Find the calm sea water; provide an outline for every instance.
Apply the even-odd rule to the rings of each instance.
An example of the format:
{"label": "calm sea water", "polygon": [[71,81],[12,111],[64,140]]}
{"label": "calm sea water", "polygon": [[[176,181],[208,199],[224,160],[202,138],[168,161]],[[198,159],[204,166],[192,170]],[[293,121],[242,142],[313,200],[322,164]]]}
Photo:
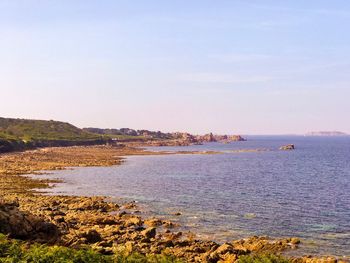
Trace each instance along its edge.
{"label": "calm sea water", "polygon": [[[128,157],[122,166],[82,168],[72,170],[60,171],[46,177],[63,179],[65,183],[56,185],[51,191],[56,194],[81,195],[102,195],[136,200],[142,206],[151,214],[172,218],[182,224],[182,230],[191,229],[203,238],[215,239],[221,242],[253,235],[267,235],[276,237],[295,236],[305,239],[304,245],[297,253],[350,255],[350,137],[307,137],[253,136],[246,142],[236,142],[229,144],[210,143],[200,146],[150,148],[154,150],[170,151],[187,150],[210,150],[223,151],[227,153],[212,155],[185,155],[139,156]],[[228,152],[231,150],[256,148],[269,150],[261,152],[237,153]],[[297,146],[295,151],[278,151],[279,146],[293,142]],[[181,211],[181,216],[171,216],[172,212]]]}

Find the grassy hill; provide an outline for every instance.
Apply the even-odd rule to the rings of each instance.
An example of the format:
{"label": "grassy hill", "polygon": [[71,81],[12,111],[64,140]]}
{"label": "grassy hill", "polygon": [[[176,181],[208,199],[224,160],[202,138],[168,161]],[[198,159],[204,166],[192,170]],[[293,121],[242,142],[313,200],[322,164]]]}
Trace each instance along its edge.
{"label": "grassy hill", "polygon": [[99,135],[85,131],[74,126],[68,123],[56,121],[34,120],[20,119],[0,118],[0,138],[11,139],[19,139],[28,141],[33,140],[91,140],[102,138]]}
{"label": "grassy hill", "polygon": [[65,122],[53,121],[20,119],[2,118],[0,116],[0,152],[5,152],[15,150],[29,149],[31,148],[49,146],[66,146],[75,145],[98,144],[105,143],[109,139],[100,135],[85,131],[70,124]]}

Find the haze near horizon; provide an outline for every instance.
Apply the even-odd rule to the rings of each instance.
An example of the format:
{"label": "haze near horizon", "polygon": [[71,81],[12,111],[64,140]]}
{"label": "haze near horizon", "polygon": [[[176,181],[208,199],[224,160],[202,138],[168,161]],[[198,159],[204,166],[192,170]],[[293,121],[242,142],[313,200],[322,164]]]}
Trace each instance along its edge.
{"label": "haze near horizon", "polygon": [[350,96],[350,37],[347,30],[350,20],[350,2],[343,1],[242,1],[108,1],[10,1],[0,1],[0,88],[1,94],[0,117],[62,120],[83,127],[119,128],[124,127],[168,131],[187,131],[192,133],[291,134],[303,134],[310,131],[336,130],[350,133],[350,124],[347,120],[347,115],[350,111],[348,100]]}

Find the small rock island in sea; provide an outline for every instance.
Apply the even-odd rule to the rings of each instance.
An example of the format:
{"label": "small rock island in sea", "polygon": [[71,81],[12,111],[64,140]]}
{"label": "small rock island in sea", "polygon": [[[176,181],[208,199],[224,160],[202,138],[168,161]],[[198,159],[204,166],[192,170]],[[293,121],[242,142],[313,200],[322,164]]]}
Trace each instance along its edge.
{"label": "small rock island in sea", "polygon": [[278,149],[283,150],[294,150],[295,148],[294,144],[289,144],[287,145],[282,146]]}

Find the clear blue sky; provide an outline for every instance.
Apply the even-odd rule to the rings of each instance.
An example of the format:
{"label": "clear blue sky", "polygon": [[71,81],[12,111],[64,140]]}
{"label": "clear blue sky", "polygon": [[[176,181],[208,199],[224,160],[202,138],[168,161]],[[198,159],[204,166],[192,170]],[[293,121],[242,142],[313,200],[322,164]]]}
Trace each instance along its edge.
{"label": "clear blue sky", "polygon": [[30,1],[0,0],[0,116],[13,117],[64,120],[79,126],[142,128],[169,131],[177,131],[255,134],[303,133],[313,130],[339,130],[350,133],[350,0],[289,0],[283,1],[255,0],[217,0],[165,0],[83,1],[45,0]]}

